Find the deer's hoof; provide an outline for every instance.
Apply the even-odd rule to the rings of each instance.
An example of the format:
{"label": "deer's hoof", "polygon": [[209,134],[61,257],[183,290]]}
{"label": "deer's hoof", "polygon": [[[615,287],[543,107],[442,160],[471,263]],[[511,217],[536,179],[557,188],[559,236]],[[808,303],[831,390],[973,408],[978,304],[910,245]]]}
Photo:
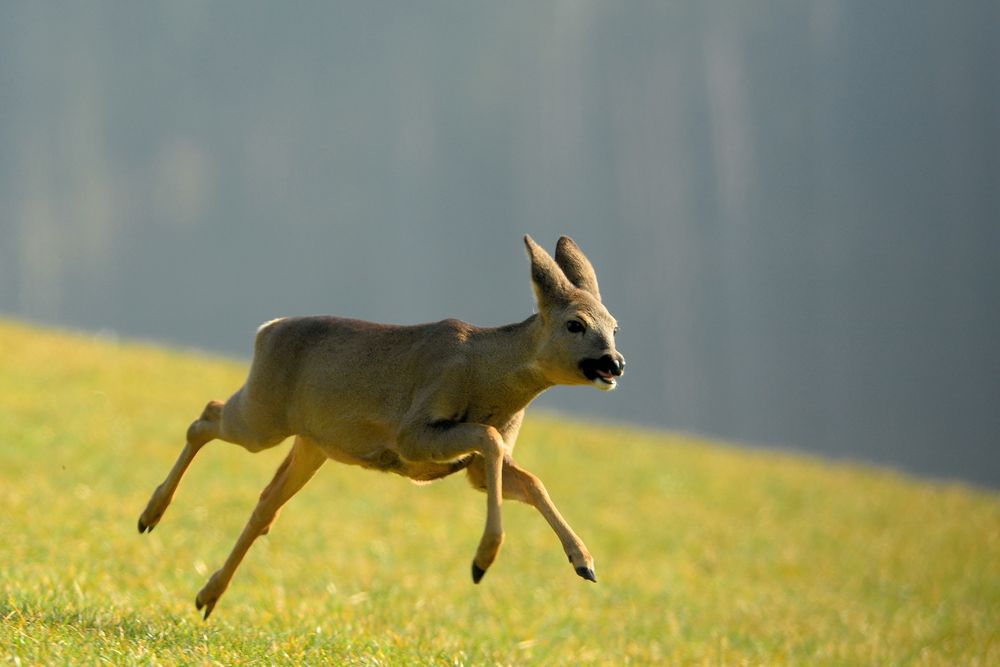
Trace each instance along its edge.
{"label": "deer's hoof", "polygon": [[154,501],[152,498],[150,502],[140,515],[137,524],[138,530],[140,534],[145,533],[152,532],[153,528],[158,524],[165,510],[165,506],[158,508],[154,506]]}
{"label": "deer's hoof", "polygon": [[471,568],[473,583],[478,584],[484,575],[485,575],[486,571],[478,566],[475,562],[473,562]]}
{"label": "deer's hoof", "polygon": [[585,566],[575,568],[576,573],[582,578],[592,582],[596,583],[596,575],[593,569]]}
{"label": "deer's hoof", "polygon": [[196,599],[196,608],[199,612],[204,608],[203,620],[207,620],[209,616],[214,608],[217,601],[217,598],[204,603],[201,598],[201,594],[199,594]]}
{"label": "deer's hoof", "polygon": [[147,517],[147,513],[143,513],[138,520],[137,526],[140,534],[147,533],[151,533],[152,531],[159,522],[160,516],[151,517]]}

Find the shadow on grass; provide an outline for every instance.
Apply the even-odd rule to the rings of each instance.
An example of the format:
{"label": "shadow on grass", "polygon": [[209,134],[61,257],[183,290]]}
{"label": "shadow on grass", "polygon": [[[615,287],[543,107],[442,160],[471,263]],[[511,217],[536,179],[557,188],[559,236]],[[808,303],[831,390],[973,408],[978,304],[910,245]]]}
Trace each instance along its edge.
{"label": "shadow on grass", "polygon": [[189,642],[203,642],[224,628],[215,628],[170,614],[160,614],[154,619],[145,618],[131,612],[113,607],[103,608],[78,607],[58,601],[45,602],[12,598],[0,601],[0,622],[9,629],[25,630],[46,628],[53,639],[70,636],[85,640],[87,636],[106,643],[119,640],[131,643],[142,643],[154,648],[160,646],[176,647],[179,641]]}
{"label": "shadow on grass", "polygon": [[[94,661],[131,664],[137,661],[173,664],[210,663],[233,664],[238,662],[263,660],[270,664],[299,664],[318,661],[323,664],[366,664],[369,657],[384,659],[391,664],[400,664],[406,660],[398,657],[398,649],[378,638],[345,634],[317,634],[299,626],[270,622],[250,627],[215,621],[208,622],[163,611],[152,617],[144,617],[112,605],[102,608],[79,606],[70,601],[29,599],[8,596],[0,602],[0,657],[15,657],[30,664],[74,664]],[[433,659],[436,663],[453,664],[446,652]]]}
{"label": "shadow on grass", "polygon": [[451,647],[427,646],[416,649],[399,644],[397,635],[374,636],[348,627],[339,632],[318,634],[296,624],[286,625],[270,623],[254,626],[209,623],[164,612],[151,619],[110,605],[106,608],[80,607],[66,601],[10,598],[0,601],[0,657],[33,664],[89,664],[97,661],[115,664],[209,664],[257,663],[291,665],[312,664],[364,665],[379,664],[481,664],[498,662],[498,658],[481,647]]}

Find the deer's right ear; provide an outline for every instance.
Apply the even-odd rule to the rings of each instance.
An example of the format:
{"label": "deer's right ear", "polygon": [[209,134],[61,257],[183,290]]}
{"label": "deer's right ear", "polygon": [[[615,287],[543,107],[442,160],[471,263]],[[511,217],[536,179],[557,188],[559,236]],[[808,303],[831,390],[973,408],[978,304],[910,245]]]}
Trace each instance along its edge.
{"label": "deer's right ear", "polygon": [[562,304],[568,301],[573,286],[553,258],[528,235],[524,235],[524,240],[531,265],[532,282],[540,312],[551,306]]}

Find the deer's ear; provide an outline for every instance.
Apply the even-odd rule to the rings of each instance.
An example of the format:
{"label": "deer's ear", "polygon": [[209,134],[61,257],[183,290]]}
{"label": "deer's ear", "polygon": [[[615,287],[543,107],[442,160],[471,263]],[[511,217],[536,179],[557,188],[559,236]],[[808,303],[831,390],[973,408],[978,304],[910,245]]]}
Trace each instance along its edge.
{"label": "deer's ear", "polygon": [[577,287],[590,293],[601,301],[596,274],[590,262],[577,245],[569,236],[562,236],[557,243],[555,261],[569,280]]}
{"label": "deer's ear", "polygon": [[525,235],[524,240],[531,265],[532,283],[540,311],[552,306],[568,302],[573,286],[553,258],[528,235]]}

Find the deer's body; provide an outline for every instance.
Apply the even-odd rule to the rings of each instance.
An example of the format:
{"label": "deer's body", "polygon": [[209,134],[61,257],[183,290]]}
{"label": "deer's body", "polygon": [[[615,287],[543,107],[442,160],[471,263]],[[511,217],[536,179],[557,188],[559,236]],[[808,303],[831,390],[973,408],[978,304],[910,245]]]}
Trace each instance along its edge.
{"label": "deer's body", "polygon": [[208,616],[252,542],[268,531],[282,504],[298,491],[327,459],[398,474],[423,483],[466,469],[472,485],[487,492],[487,523],[471,570],[477,583],[496,556],[503,538],[499,505],[503,496],[533,504],[554,528],[578,574],[594,581],[593,558],[553,505],[539,479],[515,465],[511,455],[526,407],[538,394],[554,384],[591,384],[612,389],[625,364],[613,345],[614,320],[602,306],[593,269],[571,239],[561,238],[555,261],[526,236],[539,312],[521,323],[495,328],[479,328],[457,320],[410,326],[387,325],[333,317],[282,318],[259,328],[247,381],[225,404],[213,400],[188,430],[186,447],[165,481],[155,491],[139,521],[140,533],[157,525],[188,465],[202,446],[216,437],[259,452],[295,435],[293,448],[266,489],[228,560],[197,596],[197,604]]}
{"label": "deer's body", "polygon": [[409,461],[402,457],[399,443],[400,425],[418,419],[442,430],[467,422],[491,425],[502,433],[513,434],[525,406],[547,386],[542,378],[530,378],[523,350],[509,343],[534,325],[534,317],[518,325],[485,330],[457,320],[410,326],[385,325],[332,317],[283,318],[264,325],[257,334],[254,358],[246,384],[222,407],[222,424],[233,425],[218,436],[263,450],[294,434],[310,438],[330,460],[393,472],[420,482],[438,478],[465,467],[472,456],[463,454],[452,461]]}

